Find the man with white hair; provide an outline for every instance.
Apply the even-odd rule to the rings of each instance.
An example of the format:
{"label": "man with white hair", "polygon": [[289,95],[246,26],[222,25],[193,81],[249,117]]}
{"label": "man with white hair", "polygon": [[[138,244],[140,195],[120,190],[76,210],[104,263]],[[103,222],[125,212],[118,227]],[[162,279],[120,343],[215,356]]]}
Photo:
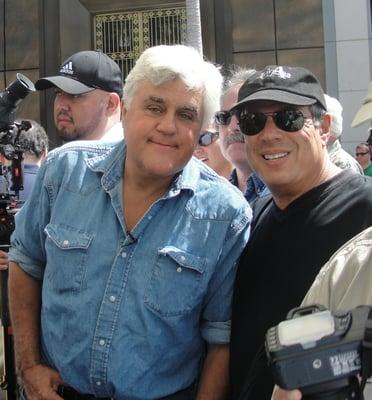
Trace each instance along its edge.
{"label": "man with white hair", "polygon": [[27,397],[31,399],[70,400],[108,399],[127,400],[161,399],[166,400],[208,400],[223,399],[227,391],[232,288],[238,258],[248,238],[251,211],[242,194],[225,180],[192,156],[198,142],[200,130],[206,127],[218,108],[222,79],[219,70],[189,46],[154,46],[143,53],[125,80],[122,115],[126,141],[111,143],[99,141],[70,143],[51,152],[41,169],[32,195],[16,217],[16,228],[11,240],[9,289],[12,324],[14,332],[16,361]]}
{"label": "man with white hair", "polygon": [[339,101],[335,98],[325,94],[325,98],[328,112],[331,116],[331,124],[329,137],[327,145],[327,149],[331,160],[335,165],[342,169],[350,169],[358,173],[363,174],[363,170],[359,163],[348,153],[344,150],[341,146],[340,140],[343,128],[342,106]]}

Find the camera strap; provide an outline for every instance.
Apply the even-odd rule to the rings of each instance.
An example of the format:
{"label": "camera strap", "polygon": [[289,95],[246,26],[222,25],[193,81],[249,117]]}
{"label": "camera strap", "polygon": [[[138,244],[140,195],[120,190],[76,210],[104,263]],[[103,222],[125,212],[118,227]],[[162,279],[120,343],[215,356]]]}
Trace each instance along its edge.
{"label": "camera strap", "polygon": [[362,376],[361,387],[361,391],[363,392],[367,380],[372,374],[372,307],[370,307],[367,319],[365,326],[365,331],[362,346],[361,362],[362,366],[361,370]]}

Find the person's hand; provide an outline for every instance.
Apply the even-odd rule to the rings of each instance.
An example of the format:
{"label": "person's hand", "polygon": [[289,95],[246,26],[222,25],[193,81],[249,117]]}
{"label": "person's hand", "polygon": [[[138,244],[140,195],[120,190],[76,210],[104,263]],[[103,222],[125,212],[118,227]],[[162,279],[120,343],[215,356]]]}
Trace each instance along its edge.
{"label": "person's hand", "polygon": [[8,269],[9,265],[8,257],[8,253],[1,250],[0,251],[0,270],[4,270]]}
{"label": "person's hand", "polygon": [[37,364],[24,370],[22,374],[22,385],[26,393],[27,400],[60,400],[62,399],[57,393],[58,386],[63,383],[62,379],[57,371],[41,364]]}
{"label": "person's hand", "polygon": [[276,386],[273,392],[272,399],[273,400],[301,400],[302,398],[301,392],[298,390],[293,390],[289,391],[281,389],[280,388]]}

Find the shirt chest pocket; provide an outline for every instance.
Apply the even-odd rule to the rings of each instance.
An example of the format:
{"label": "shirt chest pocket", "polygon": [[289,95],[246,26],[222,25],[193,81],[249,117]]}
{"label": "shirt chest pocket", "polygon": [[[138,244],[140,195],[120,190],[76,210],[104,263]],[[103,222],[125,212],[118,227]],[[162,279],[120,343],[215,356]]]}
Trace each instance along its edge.
{"label": "shirt chest pocket", "polygon": [[144,302],[147,306],[157,313],[165,317],[177,316],[185,314],[189,312],[196,307],[200,306],[203,298],[204,288],[204,272],[206,264],[206,259],[191,254],[172,246],[167,246],[158,250],[158,256],[152,270],[146,286]]}
{"label": "shirt chest pocket", "polygon": [[86,273],[87,263],[87,254],[93,235],[75,228],[63,225],[53,224],[49,224],[45,229],[47,239],[45,243],[48,262],[46,273],[46,277],[51,285],[57,290],[61,292],[66,291],[79,291],[83,284]]}

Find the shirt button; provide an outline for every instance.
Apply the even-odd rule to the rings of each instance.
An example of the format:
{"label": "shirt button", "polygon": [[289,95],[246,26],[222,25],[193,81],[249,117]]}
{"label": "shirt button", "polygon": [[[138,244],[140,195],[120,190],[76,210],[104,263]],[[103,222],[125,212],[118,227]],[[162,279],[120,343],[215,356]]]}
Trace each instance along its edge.
{"label": "shirt button", "polygon": [[65,247],[69,245],[69,241],[68,240],[64,240],[63,242],[63,246]]}
{"label": "shirt button", "polygon": [[179,266],[177,269],[177,272],[181,272],[182,270],[181,266],[180,268]]}
{"label": "shirt button", "polygon": [[181,261],[185,262],[183,261],[185,261],[185,257],[183,256],[180,257]]}
{"label": "shirt button", "polygon": [[115,302],[116,301],[116,297],[112,295],[112,297],[111,295],[109,299],[110,301],[111,302]]}
{"label": "shirt button", "polygon": [[101,386],[102,382],[101,384],[101,381],[96,381],[96,385],[99,386]]}
{"label": "shirt button", "polygon": [[104,346],[105,344],[105,340],[102,339],[100,340],[99,341],[100,346]]}
{"label": "shirt button", "polygon": [[126,258],[127,254],[126,252],[123,252],[121,255],[122,258]]}
{"label": "shirt button", "polygon": [[151,217],[153,216],[149,215],[148,218],[150,220],[153,218]]}

